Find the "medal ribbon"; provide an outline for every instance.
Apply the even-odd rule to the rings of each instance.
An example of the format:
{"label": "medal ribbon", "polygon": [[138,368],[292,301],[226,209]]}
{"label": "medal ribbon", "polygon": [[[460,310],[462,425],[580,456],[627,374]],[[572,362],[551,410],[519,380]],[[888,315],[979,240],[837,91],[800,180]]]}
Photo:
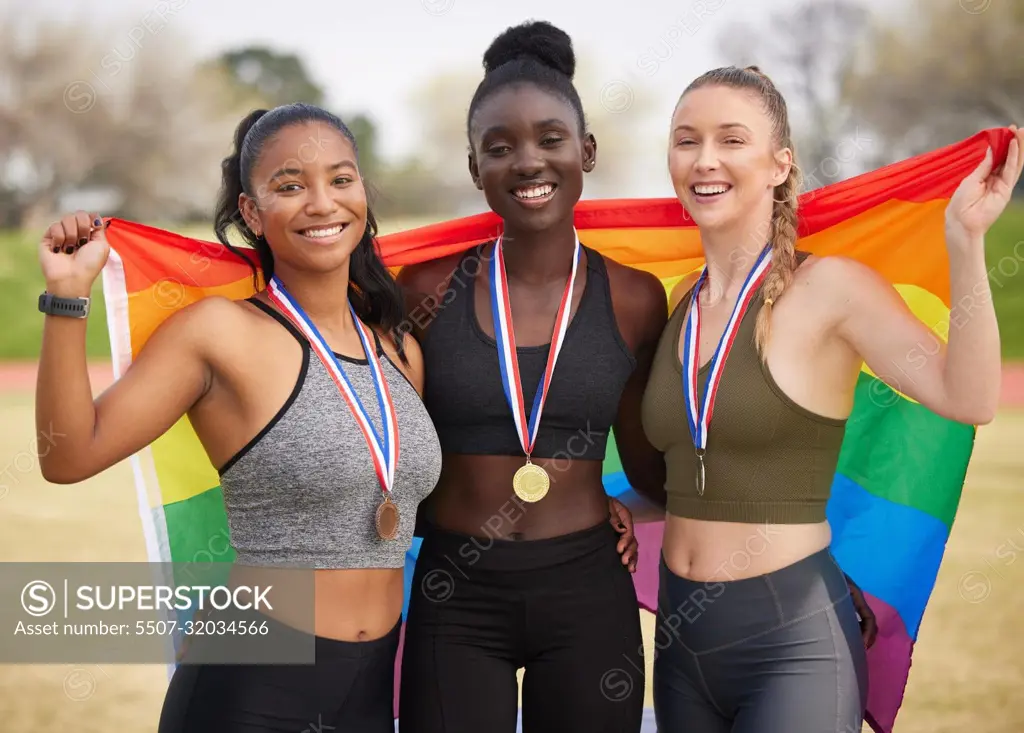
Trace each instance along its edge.
{"label": "medal ribbon", "polygon": [[706,449],[708,433],[717,391],[728,354],[732,347],[740,323],[755,292],[765,278],[770,267],[770,246],[766,245],[748,274],[709,365],[709,376],[705,386],[702,404],[698,402],[697,389],[699,366],[700,311],[699,294],[707,275],[707,265],[703,268],[694,288],[691,300],[691,310],[685,326],[682,360],[683,393],[691,434],[699,454]]}
{"label": "medal ribbon", "polygon": [[502,384],[524,452],[529,457],[535,444],[542,412],[547,396],[557,358],[563,344],[569,320],[571,299],[581,253],[580,241],[577,234],[570,274],[557,314],[546,367],[538,386],[530,415],[526,415],[520,376],[502,247],[502,237],[498,238],[491,267],[491,299],[495,336],[498,347]]}
{"label": "medal ribbon", "polygon": [[389,495],[394,485],[394,474],[399,452],[399,440],[395,408],[368,329],[358,318],[350,300],[349,308],[367,358],[383,424],[384,436],[379,436],[374,425],[347,376],[340,362],[313,323],[275,275],[268,285],[268,296],[307,338],[313,350],[327,369],[352,413],[365,438],[384,496]]}

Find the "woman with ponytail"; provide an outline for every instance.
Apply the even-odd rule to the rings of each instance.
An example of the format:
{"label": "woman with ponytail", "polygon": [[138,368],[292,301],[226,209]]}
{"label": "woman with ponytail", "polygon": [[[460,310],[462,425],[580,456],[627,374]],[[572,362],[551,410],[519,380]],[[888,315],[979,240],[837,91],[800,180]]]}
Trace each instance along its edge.
{"label": "woman with ponytail", "polygon": [[63,437],[40,461],[44,478],[57,483],[80,482],[129,457],[187,416],[218,472],[236,560],[228,584],[269,588],[268,605],[210,613],[209,619],[229,633],[191,638],[167,691],[159,727],[160,733],[290,731],[393,732],[394,671],[404,594],[403,572],[419,502],[432,490],[441,469],[438,439],[422,402],[423,367],[419,347],[411,337],[395,337],[404,311],[399,289],[377,254],[375,224],[358,169],[356,141],[342,121],[320,108],[295,104],[252,113],[238,126],[234,153],[223,161],[223,186],[215,217],[218,238],[231,251],[242,254],[228,238],[235,230],[254,251],[260,265],[256,296],[241,301],[209,296],[170,316],[151,337],[125,374],[95,401],[91,395],[84,348],[88,295],[110,252],[99,216],[77,212],[50,226],[39,252],[48,289],[40,305],[46,316],[37,390],[37,421]]}
{"label": "woman with ponytail", "polygon": [[533,732],[636,733],[641,725],[645,683],[639,608],[630,572],[635,569],[637,548],[627,509],[606,495],[601,472],[612,427],[625,472],[634,486],[661,489],[664,463],[644,439],[639,421],[641,397],[651,357],[667,316],[667,296],[657,278],[606,259],[577,238],[573,218],[585,176],[596,164],[596,141],[587,129],[580,98],[572,83],[575,60],[569,36],[547,23],[534,22],[507,29],[483,55],[486,73],[470,103],[468,115],[469,173],[502,223],[501,236],[452,257],[404,269],[401,275],[412,313],[430,312],[430,318],[410,318],[419,328],[426,368],[425,401],[438,430],[444,456],[441,480],[423,509],[423,539],[412,584],[403,655],[399,720],[402,733],[514,733],[518,706],[517,670],[523,668],[522,729]]}
{"label": "woman with ponytail", "polygon": [[860,732],[867,694],[865,651],[876,631],[870,610],[829,553],[831,537],[825,511],[862,363],[877,374],[910,373],[911,379],[890,385],[944,417],[970,424],[989,423],[996,409],[1000,369],[999,337],[986,275],[984,234],[1006,205],[1024,164],[1019,131],[1001,170],[993,171],[991,154],[959,187],[945,211],[952,303],[971,302],[970,319],[950,334],[949,343],[924,365],[907,359],[931,334],[880,276],[850,258],[816,257],[798,249],[797,200],[800,179],[791,139],[786,103],[772,82],[755,67],[711,70],[691,83],[678,101],[670,126],[669,169],[677,196],[699,228],[706,266],[673,290],[673,310],[657,351],[643,402],[643,428],[653,445],[665,452],[667,511],[661,566],[653,700],[659,729],[712,733]]}

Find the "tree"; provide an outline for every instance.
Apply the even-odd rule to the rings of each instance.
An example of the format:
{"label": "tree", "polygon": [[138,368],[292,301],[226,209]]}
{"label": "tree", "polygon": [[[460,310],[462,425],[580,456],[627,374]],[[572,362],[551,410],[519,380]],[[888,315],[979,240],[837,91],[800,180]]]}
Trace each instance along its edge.
{"label": "tree", "polygon": [[917,1],[913,12],[877,27],[844,88],[845,101],[856,107],[861,118],[884,138],[892,158],[914,155],[967,137],[984,128],[1024,122],[1024,57],[1020,43],[1024,33],[1024,0],[942,3]]}
{"label": "tree", "polygon": [[237,89],[253,92],[265,101],[266,105],[277,106],[297,102],[323,106],[324,93],[322,88],[312,80],[300,58],[293,54],[279,53],[263,46],[253,46],[226,52],[218,57],[217,62],[227,71]]}
{"label": "tree", "polygon": [[0,220],[4,225],[35,228],[49,222],[60,211],[86,200],[104,202],[96,207],[106,214],[159,223],[195,217],[209,218],[220,181],[219,162],[230,148],[233,129],[247,108],[233,100],[226,76],[207,66],[198,65],[186,41],[154,16],[131,28],[94,24],[90,27],[71,19],[42,19],[12,13],[0,25],[0,78],[5,79],[0,96]]}
{"label": "tree", "polygon": [[377,128],[373,120],[365,114],[356,114],[342,118],[356,139],[358,150],[360,172],[363,177],[372,183],[377,181],[383,173],[383,165],[379,155]]}
{"label": "tree", "polygon": [[[262,106],[267,108],[299,102],[327,108],[324,90],[310,75],[301,58],[293,54],[280,53],[261,46],[252,46],[225,52],[211,61],[208,65],[226,75],[233,90],[231,98],[236,104],[253,108]],[[356,139],[359,152],[360,173],[370,182],[377,180],[382,174],[376,127],[372,119],[363,113],[339,114]]]}
{"label": "tree", "polygon": [[424,174],[430,171],[432,179],[458,201],[456,208],[481,210],[486,207],[481,194],[472,183],[468,167],[469,145],[466,124],[470,101],[483,76],[483,71],[467,70],[463,67],[439,73],[414,92],[410,101],[424,143],[410,160],[403,164],[408,170],[418,172],[417,180],[426,184],[429,180]]}
{"label": "tree", "polygon": [[806,189],[815,189],[871,167],[876,159],[872,154],[871,141],[858,132],[854,108],[842,97],[843,84],[865,40],[871,18],[865,8],[853,0],[810,0],[793,10],[773,15],[766,29],[741,22],[728,27],[718,40],[719,50],[728,62],[739,66],[756,65],[773,80],[786,99],[790,111],[794,142]]}

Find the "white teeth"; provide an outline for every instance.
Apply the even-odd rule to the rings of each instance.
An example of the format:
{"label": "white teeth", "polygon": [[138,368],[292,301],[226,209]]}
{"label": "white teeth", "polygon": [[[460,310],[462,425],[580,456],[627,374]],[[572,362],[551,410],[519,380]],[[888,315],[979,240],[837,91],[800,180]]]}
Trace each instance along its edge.
{"label": "white teeth", "polygon": [[721,184],[714,184],[710,185],[704,184],[698,184],[693,187],[695,193],[703,195],[717,194],[726,192],[731,188],[727,185]]}
{"label": "white teeth", "polygon": [[341,224],[333,227],[317,229],[315,228],[303,230],[303,234],[308,237],[315,238],[323,238],[335,236],[341,232],[344,228]]}
{"label": "white teeth", "polygon": [[531,199],[545,196],[549,194],[553,191],[553,186],[549,184],[544,185],[518,189],[515,191],[515,195],[519,198],[524,199]]}

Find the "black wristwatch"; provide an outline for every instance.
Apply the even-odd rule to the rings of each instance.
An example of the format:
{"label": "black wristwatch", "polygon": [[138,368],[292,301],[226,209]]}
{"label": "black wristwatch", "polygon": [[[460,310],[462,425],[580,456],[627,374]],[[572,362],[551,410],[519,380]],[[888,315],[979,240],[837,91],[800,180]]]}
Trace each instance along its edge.
{"label": "black wristwatch", "polygon": [[78,318],[85,318],[89,313],[91,300],[87,297],[68,298],[57,296],[45,292],[40,295],[38,305],[39,311],[45,314]]}

